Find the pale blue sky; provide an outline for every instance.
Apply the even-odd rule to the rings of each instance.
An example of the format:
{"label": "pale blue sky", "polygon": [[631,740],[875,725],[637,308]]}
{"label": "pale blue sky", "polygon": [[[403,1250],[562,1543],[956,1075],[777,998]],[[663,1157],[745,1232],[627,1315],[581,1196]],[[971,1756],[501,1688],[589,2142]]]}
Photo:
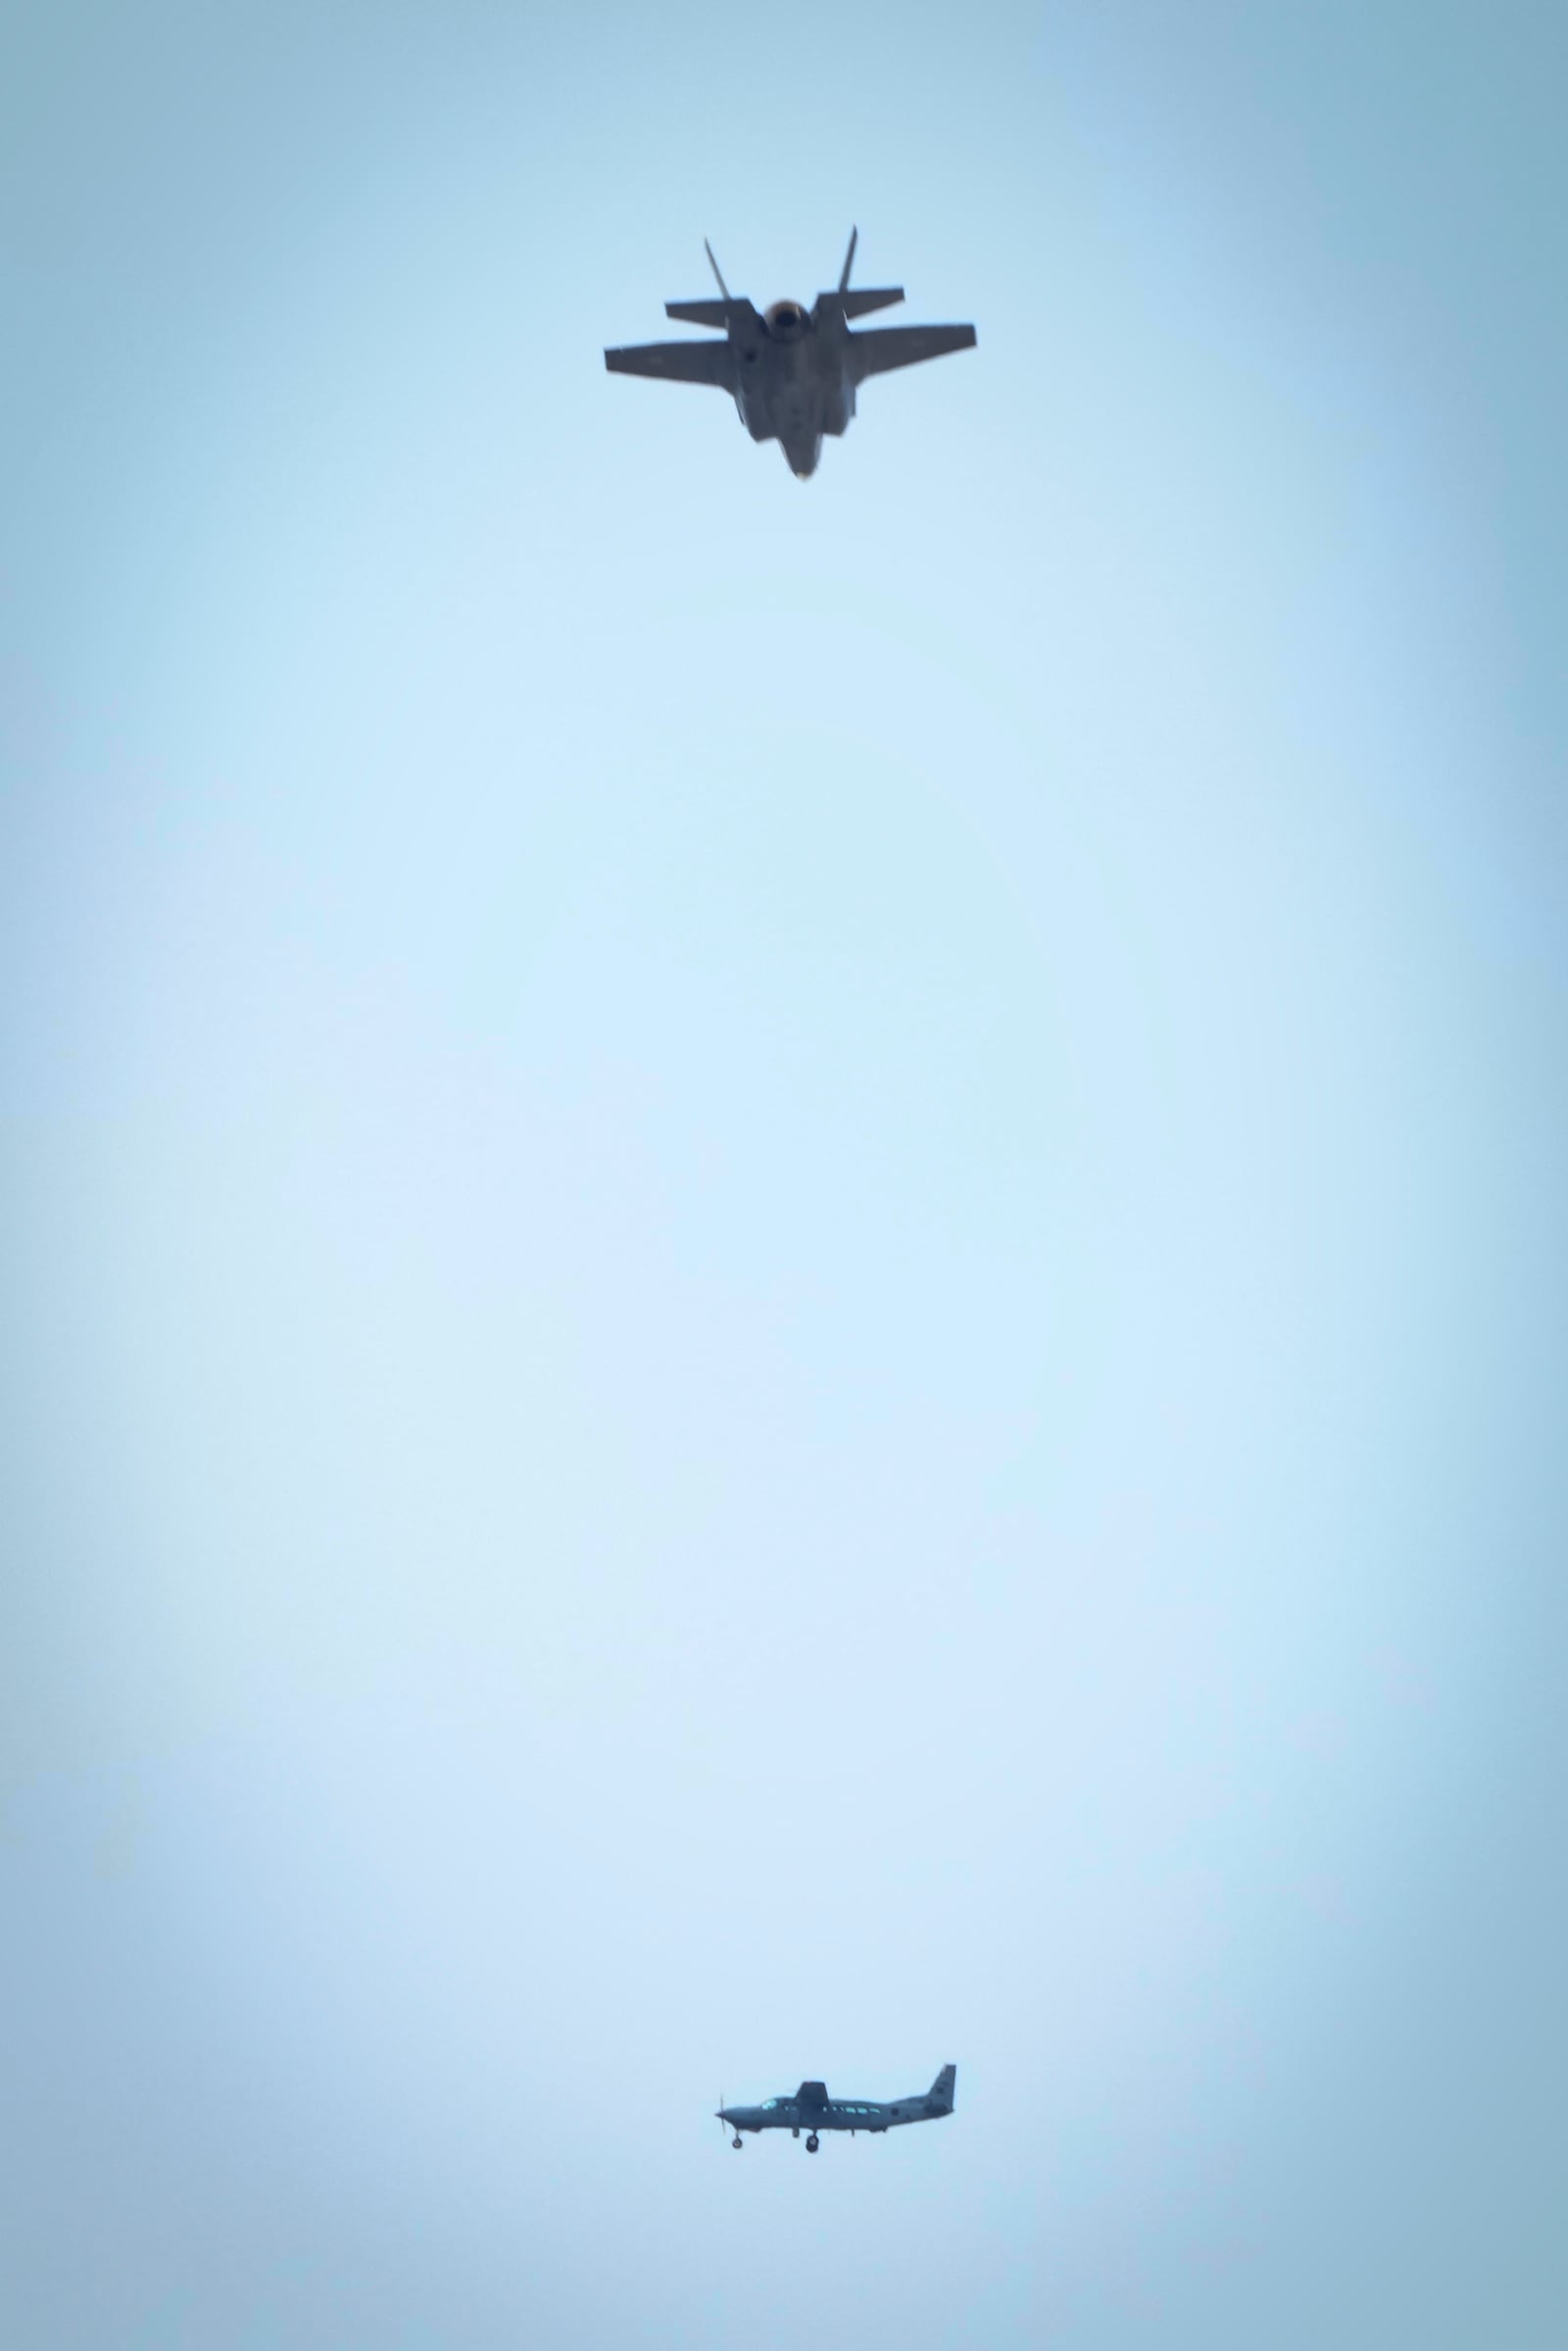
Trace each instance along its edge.
{"label": "pale blue sky", "polygon": [[[795,10],[68,5],[8,26],[3,714],[6,1225],[5,2166],[0,2334],[34,2351],[359,2351],[903,2341],[914,2351],[1556,2349],[1568,2320],[1563,2206],[1563,622],[1562,26],[1530,6]],[[832,284],[854,220],[862,282],[904,282],[910,319],[975,318],[977,352],[879,382],[804,486],[713,393],[608,378],[601,346],[662,334],[663,300],[706,290],[702,236],[759,302]],[[880,2141],[725,2150],[710,2109],[819,2074],[848,2095],[916,2087],[957,2062],[956,2119]]]}

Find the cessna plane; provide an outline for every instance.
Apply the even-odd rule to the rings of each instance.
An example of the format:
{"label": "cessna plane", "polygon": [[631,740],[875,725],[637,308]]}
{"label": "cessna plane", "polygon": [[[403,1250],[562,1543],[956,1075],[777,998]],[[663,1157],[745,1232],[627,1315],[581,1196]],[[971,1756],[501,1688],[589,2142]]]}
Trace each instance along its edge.
{"label": "cessna plane", "polygon": [[905,326],[851,332],[848,320],[904,301],[903,288],[851,289],[850,278],[858,231],[853,231],[838,288],[818,295],[811,309],[785,299],[760,315],[750,300],[730,296],[710,248],[706,247],[721,298],[666,303],[668,318],[723,331],[723,341],[683,340],[606,349],[605,362],[610,371],[707,385],[729,392],[754,441],[778,440],[793,473],[804,479],[816,469],[824,434],[841,435],[856,413],[856,389],[866,377],[974,346],[977,338],[973,324]]}
{"label": "cessna plane", "polygon": [[721,2106],[716,2117],[735,2131],[731,2144],[738,2152],[743,2147],[742,2133],[788,2128],[797,2139],[805,2129],[807,2152],[816,2153],[822,2131],[884,2132],[894,2127],[946,2117],[954,2111],[956,2066],[945,2064],[928,2091],[888,2102],[829,2099],[824,2082],[804,2081],[794,2095],[770,2098],[760,2106]]}

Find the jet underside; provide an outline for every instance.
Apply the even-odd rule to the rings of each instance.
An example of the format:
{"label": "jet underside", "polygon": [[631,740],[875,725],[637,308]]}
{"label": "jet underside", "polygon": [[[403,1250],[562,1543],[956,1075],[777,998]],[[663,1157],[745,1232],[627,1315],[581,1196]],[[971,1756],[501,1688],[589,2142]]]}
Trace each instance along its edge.
{"label": "jet underside", "polygon": [[740,417],[755,441],[778,440],[793,473],[804,479],[815,470],[824,436],[841,436],[856,413],[856,392],[847,334],[822,333],[808,322],[788,341],[769,334],[767,338],[746,339],[733,346],[736,367],[735,399]]}

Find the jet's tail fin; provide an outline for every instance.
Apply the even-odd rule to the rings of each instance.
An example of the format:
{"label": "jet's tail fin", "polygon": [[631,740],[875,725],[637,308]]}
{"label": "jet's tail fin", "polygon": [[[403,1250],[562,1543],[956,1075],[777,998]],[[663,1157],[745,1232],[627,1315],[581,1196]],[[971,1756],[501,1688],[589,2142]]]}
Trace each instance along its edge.
{"label": "jet's tail fin", "polygon": [[942,2113],[952,2113],[955,2102],[956,2079],[956,2065],[948,2064],[942,2068],[927,2094],[926,2103],[929,2110]]}
{"label": "jet's tail fin", "polygon": [[756,325],[757,314],[750,300],[732,296],[723,278],[710,242],[705,238],[705,249],[721,296],[720,300],[706,299],[665,303],[665,315],[674,319],[725,331],[733,331],[737,325]]}
{"label": "jet's tail fin", "polygon": [[850,278],[858,243],[858,228],[853,228],[835,298],[845,318],[852,318],[903,301],[905,297],[902,288],[851,290]]}
{"label": "jet's tail fin", "polygon": [[851,273],[858,242],[858,227],[852,227],[852,233],[837,290],[842,297],[849,289]]}

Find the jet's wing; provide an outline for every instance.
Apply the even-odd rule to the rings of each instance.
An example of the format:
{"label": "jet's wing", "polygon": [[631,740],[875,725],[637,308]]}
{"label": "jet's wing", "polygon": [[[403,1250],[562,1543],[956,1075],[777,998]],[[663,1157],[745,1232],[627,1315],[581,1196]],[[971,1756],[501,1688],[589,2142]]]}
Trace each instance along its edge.
{"label": "jet's wing", "polygon": [[728,343],[687,340],[606,349],[605,362],[610,371],[713,386],[734,391],[734,362]]}
{"label": "jet's wing", "polygon": [[972,324],[893,327],[858,331],[849,338],[853,379],[858,383],[874,374],[895,369],[976,345],[976,331]]}

